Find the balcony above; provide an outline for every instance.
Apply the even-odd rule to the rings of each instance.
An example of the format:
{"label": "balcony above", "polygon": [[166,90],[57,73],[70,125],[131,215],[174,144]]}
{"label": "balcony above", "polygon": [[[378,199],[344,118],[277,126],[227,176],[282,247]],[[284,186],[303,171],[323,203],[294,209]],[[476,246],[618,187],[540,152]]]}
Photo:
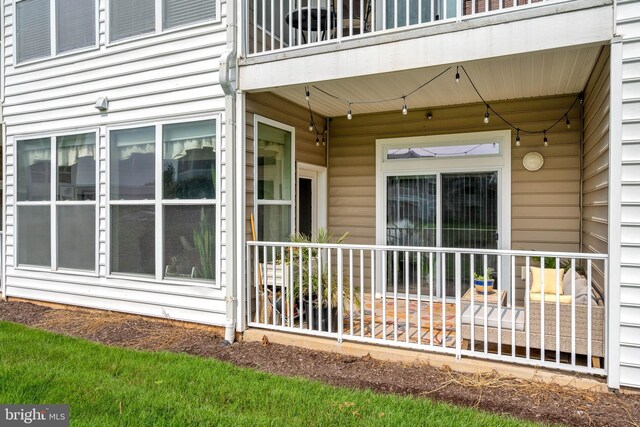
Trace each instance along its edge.
{"label": "balcony above", "polygon": [[613,6],[611,0],[534,1],[510,0],[320,0],[309,2],[298,0],[275,0],[267,1],[247,0],[243,51],[240,63],[240,89],[248,91],[384,73],[480,60],[562,48],[603,44],[613,37]]}

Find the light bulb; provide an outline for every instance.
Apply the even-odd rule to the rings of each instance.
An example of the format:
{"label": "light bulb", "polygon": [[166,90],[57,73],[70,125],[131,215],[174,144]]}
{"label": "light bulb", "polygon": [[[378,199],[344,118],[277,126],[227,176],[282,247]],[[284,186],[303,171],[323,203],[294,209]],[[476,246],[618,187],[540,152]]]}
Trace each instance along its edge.
{"label": "light bulb", "polygon": [[567,129],[570,129],[571,127],[571,123],[569,119],[568,118],[567,116],[566,119],[566,123]]}
{"label": "light bulb", "polygon": [[306,101],[309,101],[310,93],[308,89],[305,90],[305,95]]}
{"label": "light bulb", "polygon": [[316,136],[316,146],[319,146],[320,144],[319,138],[320,137]]}
{"label": "light bulb", "polygon": [[347,119],[350,120],[352,119],[352,112],[350,108],[347,115]]}
{"label": "light bulb", "polygon": [[403,104],[402,113],[403,115],[407,115],[408,111],[406,103],[406,100],[404,96],[403,99]]}
{"label": "light bulb", "polygon": [[543,140],[545,148],[546,147],[549,145],[548,140],[547,136],[546,138],[546,133],[545,131],[545,135]]}
{"label": "light bulb", "polygon": [[515,141],[516,146],[520,147],[521,141],[519,133],[519,129],[517,129],[517,133]]}
{"label": "light bulb", "polygon": [[309,125],[309,131],[313,131],[314,129],[314,124],[312,120]]}
{"label": "light bulb", "polygon": [[455,79],[456,83],[459,83],[460,79],[460,75],[458,71],[458,67],[459,68],[457,65],[456,70]]}
{"label": "light bulb", "polygon": [[489,122],[489,113],[488,110],[485,114],[484,119],[485,120],[483,120],[485,124],[488,124]]}
{"label": "light bulb", "polygon": [[428,112],[426,116],[428,120],[431,120],[432,118],[433,117],[431,112]]}

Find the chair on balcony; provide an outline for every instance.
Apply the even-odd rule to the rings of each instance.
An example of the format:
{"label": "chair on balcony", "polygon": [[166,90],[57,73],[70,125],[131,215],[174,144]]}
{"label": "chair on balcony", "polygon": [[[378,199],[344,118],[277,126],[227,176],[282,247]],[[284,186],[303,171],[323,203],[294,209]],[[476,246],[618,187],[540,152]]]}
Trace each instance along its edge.
{"label": "chair on balcony", "polygon": [[[540,292],[531,292],[529,298],[529,330],[526,329],[527,312],[525,307],[501,307],[500,312],[495,304],[487,304],[487,341],[492,344],[498,344],[498,323],[501,327],[501,344],[510,346],[512,342],[512,319],[515,318],[515,347],[526,347],[528,334],[530,348],[540,350],[544,338],[544,350],[553,351],[559,348],[559,352],[572,353],[571,269],[565,276],[561,285],[567,295],[560,295],[559,309],[559,341],[556,335],[556,293],[543,293],[545,302],[541,303]],[[586,279],[575,272],[576,276],[575,311],[575,354],[585,356],[589,354],[588,317],[588,295]],[[605,337],[604,333],[605,317],[605,307],[597,291],[592,286],[591,323],[591,353],[593,367],[600,368],[600,358],[605,357]],[[484,340],[484,305],[475,303],[473,317],[474,325],[474,340],[478,342]],[[461,315],[462,329],[462,337],[467,343],[471,338],[471,321],[472,315],[471,306],[466,304]],[[559,342],[559,347],[555,346]]]}
{"label": "chair on balcony", "polygon": [[[353,36],[371,31],[371,13],[372,9],[371,4],[371,0],[343,0],[342,15],[342,37],[351,35],[350,28],[350,8],[353,8],[352,16],[353,26]],[[332,9],[335,10],[337,16],[337,9],[335,4],[335,0],[332,1]],[[364,28],[361,28],[361,16],[363,17]],[[363,15],[361,13],[361,3],[362,7]]]}

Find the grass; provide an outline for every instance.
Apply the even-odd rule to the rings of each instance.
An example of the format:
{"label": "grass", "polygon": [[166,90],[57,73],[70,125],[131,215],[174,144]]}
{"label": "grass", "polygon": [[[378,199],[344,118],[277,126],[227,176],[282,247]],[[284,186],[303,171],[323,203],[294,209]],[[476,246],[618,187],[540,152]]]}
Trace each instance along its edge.
{"label": "grass", "polygon": [[164,352],[144,352],[106,346],[0,321],[0,403],[70,404],[72,425],[184,426],[195,425],[317,425],[340,426],[345,425],[516,426],[530,424],[468,408],[462,408],[427,400],[332,387],[300,378],[284,378],[234,366],[220,361]]}

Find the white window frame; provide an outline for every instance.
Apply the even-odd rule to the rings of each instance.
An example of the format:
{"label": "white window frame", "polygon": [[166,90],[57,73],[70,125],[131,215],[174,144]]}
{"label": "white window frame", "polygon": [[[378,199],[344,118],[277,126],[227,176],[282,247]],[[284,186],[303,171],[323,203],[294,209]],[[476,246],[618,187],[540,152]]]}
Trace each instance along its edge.
{"label": "white window frame", "polygon": [[[296,230],[296,211],[295,207],[296,193],[296,183],[297,179],[296,174],[295,154],[296,150],[295,127],[258,115],[254,115],[254,142],[253,146],[254,154],[254,177],[253,181],[254,199],[254,218],[257,238],[257,232],[260,226],[259,222],[258,209],[259,205],[265,206],[273,205],[290,206],[290,234]],[[291,133],[291,164],[290,168],[291,178],[291,195],[290,200],[267,200],[258,198],[258,124],[260,123],[274,127]]]}
{"label": "white window frame", "polygon": [[[12,141],[13,151],[18,155],[17,147],[20,142],[35,139],[46,138],[50,140],[51,159],[50,184],[50,201],[18,201],[17,192],[13,204],[15,223],[15,237],[14,241],[15,253],[13,266],[16,270],[46,272],[57,272],[67,274],[83,276],[98,277],[99,267],[99,163],[100,131],[94,127],[89,129],[79,129],[72,132],[55,132],[15,136]],[[81,201],[57,201],[57,137],[95,133],[95,187],[96,195],[95,200]],[[94,239],[95,259],[94,270],[82,270],[63,268],[58,268],[58,247],[57,206],[91,206],[95,207],[95,234]],[[51,267],[45,267],[26,264],[19,264],[18,260],[19,250],[19,238],[18,234],[20,218],[18,212],[18,206],[50,206],[50,213]],[[18,176],[16,170],[14,189],[18,188]]]}
{"label": "white window frame", "polygon": [[[221,288],[221,255],[222,251],[221,232],[221,156],[221,129],[222,115],[218,114],[196,116],[190,116],[168,120],[158,120],[126,124],[106,127],[106,195],[105,199],[106,215],[106,252],[107,278],[132,280],[192,287]],[[163,199],[163,126],[170,124],[196,122],[205,120],[215,120],[216,126],[216,165],[216,193],[214,199]],[[164,206],[196,206],[203,205],[215,206],[215,240],[216,255],[215,274],[214,281],[194,279],[184,280],[164,278]],[[111,131],[151,127],[155,127],[155,199],[143,200],[111,200]],[[155,250],[155,268],[154,275],[112,272],[111,257],[112,246],[111,237],[112,226],[111,221],[111,207],[116,205],[146,205],[155,207],[155,238],[154,242]]]}
{"label": "white window frame", "polygon": [[[441,186],[441,174],[453,172],[471,172],[498,171],[498,215],[499,233],[497,245],[498,249],[509,250],[511,246],[511,130],[495,131],[382,139],[376,140],[376,244],[386,246],[386,235],[387,219],[386,212],[387,190],[386,181],[388,176],[435,175],[437,180],[436,223],[436,248],[441,246],[442,217],[441,212],[442,201]],[[391,148],[410,148],[418,146],[424,147],[448,145],[464,145],[495,142],[500,145],[499,155],[460,156],[456,157],[401,159],[387,159],[387,150]],[[509,277],[509,265],[503,264],[503,276]],[[380,294],[384,289],[380,288],[375,291]],[[381,270],[375,273],[381,278]],[[383,281],[377,281],[381,287]]]}
{"label": "white window frame", "polygon": [[15,45],[14,66],[24,65],[41,62],[55,58],[58,58],[99,49],[99,35],[100,29],[99,15],[100,11],[99,4],[99,0],[94,0],[95,4],[94,10],[95,34],[95,41],[94,45],[80,48],[57,54],[56,13],[56,0],[49,0],[50,4],[50,13],[51,11],[50,22],[51,46],[50,55],[46,57],[37,58],[20,62],[17,61],[19,46],[17,34],[17,4],[26,0],[13,0],[12,8],[13,6],[14,26],[14,39]]}
{"label": "white window frame", "polygon": [[216,0],[216,16],[211,20],[200,21],[170,28],[164,29],[163,25],[164,9],[162,4],[163,0],[154,0],[155,4],[155,27],[154,31],[135,35],[117,40],[111,40],[111,29],[110,31],[111,21],[110,14],[111,0],[106,0],[105,9],[105,42],[106,46],[111,46],[156,36],[160,34],[166,34],[207,25],[214,23],[218,23],[222,22],[220,9],[221,5],[221,0]]}

